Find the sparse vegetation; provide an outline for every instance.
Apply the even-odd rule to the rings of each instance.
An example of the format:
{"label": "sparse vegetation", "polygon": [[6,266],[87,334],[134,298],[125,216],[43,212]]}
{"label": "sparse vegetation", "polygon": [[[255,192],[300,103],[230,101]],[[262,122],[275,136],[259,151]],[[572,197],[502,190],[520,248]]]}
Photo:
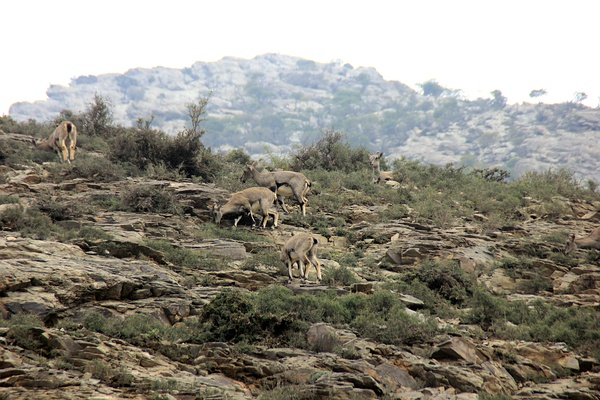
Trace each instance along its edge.
{"label": "sparse vegetation", "polygon": [[131,186],[128,190],[123,192],[121,199],[125,210],[136,212],[145,212],[162,213],[181,214],[182,210],[177,200],[173,194],[162,187],[145,185],[146,186]]}
{"label": "sparse vegetation", "polygon": [[[306,333],[313,324],[320,323],[384,345],[428,347],[446,333],[511,340],[547,343],[562,342],[584,355],[600,357],[600,324],[592,309],[552,305],[544,299],[554,293],[553,272],[564,273],[584,263],[598,264],[598,250],[566,256],[561,251],[570,232],[565,228],[539,236],[516,230],[527,219],[549,223],[575,216],[573,204],[600,202],[600,195],[593,184],[582,186],[571,171],[561,169],[527,173],[513,180],[506,169],[454,165],[436,166],[400,158],[391,167],[401,186],[373,185],[366,147],[353,148],[342,133],[328,129],[314,144],[299,146],[289,156],[272,156],[268,169],[287,168],[303,171],[312,181],[308,216],[302,217],[297,209],[281,216],[286,228],[301,229],[326,237],[318,257],[329,261],[323,269],[323,283],[332,289],[297,291],[275,284],[287,274],[279,258],[281,233],[217,226],[209,220],[208,211],[179,198],[161,179],[195,183],[209,181],[230,191],[238,187],[242,167],[252,159],[241,149],[217,156],[201,143],[204,103],[188,106],[192,125],[174,137],[151,127],[152,120],[140,120],[137,129],[113,126],[108,103],[97,97],[86,114],[69,116],[90,131],[88,154],[84,149],[73,166],[60,165],[30,151],[19,152],[0,142],[0,165],[25,165],[42,185],[26,191],[24,186],[0,195],[0,229],[12,236],[77,244],[91,256],[131,258],[141,269],[157,261],[173,281],[166,287],[156,287],[141,279],[113,284],[110,303],[93,291],[103,284],[73,277],[73,291],[94,298],[95,305],[70,322],[52,311],[42,319],[6,308],[3,334],[8,344],[16,346],[61,370],[77,369],[110,386],[129,387],[136,379],[118,361],[99,356],[85,365],[52,347],[44,329],[57,329],[70,335],[110,341],[117,346],[133,345],[209,372],[223,372],[196,353],[216,343],[239,356],[261,352],[263,346],[329,352],[349,360],[362,358],[362,348],[343,345],[339,335],[330,333],[309,344]],[[385,245],[395,243],[411,251],[410,233],[420,230],[425,241],[441,232],[460,242],[456,247],[489,246],[498,237],[500,252],[514,255],[470,268],[457,261],[459,255],[424,243],[417,262],[392,262]],[[536,298],[528,302],[495,294],[478,278],[498,271],[501,267],[504,278],[513,280],[516,293]],[[234,259],[197,248],[196,243],[214,240],[244,246],[248,258]],[[456,99],[444,99],[445,93],[431,94],[432,107],[446,104],[433,115],[441,124],[461,118]],[[274,387],[261,398],[311,398],[313,393],[302,385]],[[144,383],[160,396],[186,390],[174,379],[163,378]],[[26,134],[46,125],[20,124],[2,116],[2,125]],[[194,301],[163,305],[163,296],[194,291]],[[97,186],[127,177],[136,178],[118,186],[118,196],[100,191]],[[227,270],[245,271],[239,276],[261,276],[261,282],[228,281]],[[147,296],[160,305],[157,313],[133,311]],[[571,287],[593,292],[597,285],[592,277],[580,277]],[[121,240],[115,232],[120,226],[145,239],[130,242]],[[34,277],[17,290],[41,289],[45,283]],[[158,222],[137,223],[135,214],[159,214]],[[72,180],[89,185],[72,197]],[[196,389],[198,398],[224,394]],[[337,98],[352,99],[357,94],[343,91]],[[43,263],[43,255],[22,262]],[[415,306],[406,294],[423,302]],[[381,232],[377,229],[384,224],[394,227]],[[31,246],[35,255],[47,252]],[[120,308],[116,298],[129,302]],[[503,398],[480,394],[481,399]],[[111,148],[112,159],[102,153]],[[385,353],[384,347],[368,351]],[[363,289],[370,294],[348,292]]]}

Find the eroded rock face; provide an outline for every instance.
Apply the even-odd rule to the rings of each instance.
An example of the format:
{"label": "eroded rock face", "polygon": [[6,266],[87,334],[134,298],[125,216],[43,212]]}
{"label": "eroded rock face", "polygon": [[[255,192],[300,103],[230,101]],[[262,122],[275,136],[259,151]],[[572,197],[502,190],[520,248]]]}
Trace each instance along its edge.
{"label": "eroded rock face", "polygon": [[[439,336],[424,346],[393,346],[358,337],[355,332],[320,323],[310,327],[306,339],[309,349],[256,347],[246,354],[228,343],[165,343],[162,350],[134,346],[127,341],[84,330],[61,330],[60,322],[80,323],[93,311],[105,316],[125,316],[142,313],[166,324],[179,324],[199,314],[204,306],[224,289],[251,291],[288,281],[285,272],[276,266],[246,264],[259,252],[278,252],[282,243],[300,227],[283,224],[279,229],[259,232],[265,243],[226,238],[199,239],[196,229],[209,220],[208,206],[227,197],[227,192],[209,185],[140,180],[137,184],[158,185],[174,193],[190,210],[185,216],[102,211],[63,222],[80,226],[92,226],[111,235],[111,239],[85,240],[81,237],[65,243],[24,238],[16,232],[0,231],[0,312],[3,319],[26,314],[38,316],[46,325],[24,329],[0,327],[0,397],[30,399],[146,398],[161,388],[171,387],[175,398],[193,398],[199,393],[233,399],[252,399],[276,386],[293,386],[300,397],[331,399],[374,399],[384,397],[403,399],[476,399],[479,392],[510,395],[514,398],[565,398],[600,399],[600,365],[598,360],[571,352],[565,345],[487,339],[452,320],[439,320],[439,325],[452,326],[453,336]],[[597,307],[600,299],[600,267],[592,262],[569,268],[550,260],[537,260],[536,271],[551,282],[552,293],[523,293],[518,290],[525,277],[513,277],[503,267],[478,276],[479,268],[526,251],[522,238],[541,238],[564,227],[533,221],[515,229],[483,234],[468,226],[445,230],[416,224],[408,218],[390,223],[379,222],[375,208],[357,207],[350,210],[352,232],[361,240],[363,253],[378,263],[367,268],[349,267],[358,283],[330,287],[310,282],[295,282],[289,286],[297,294],[357,292],[367,296],[381,286],[378,277],[396,277],[422,260],[451,260],[493,291],[508,298],[529,301],[540,300],[561,306]],[[96,193],[118,195],[131,181],[103,184],[77,180],[55,185],[29,177],[36,171],[10,174],[0,193],[18,195],[26,208],[40,191],[58,191],[65,200],[83,202]],[[179,248],[192,250],[216,261],[180,266],[146,243],[160,238]],[[320,235],[319,256],[352,251],[346,237]],[[403,296],[406,307],[418,318],[424,303],[413,296]],[[587,219],[572,221],[578,235],[597,222]],[[341,267],[343,261],[323,259],[324,269]],[[576,207],[581,216],[591,215],[589,207],[580,204]],[[26,343],[36,343],[36,353]],[[557,246],[538,240],[541,246]]]}

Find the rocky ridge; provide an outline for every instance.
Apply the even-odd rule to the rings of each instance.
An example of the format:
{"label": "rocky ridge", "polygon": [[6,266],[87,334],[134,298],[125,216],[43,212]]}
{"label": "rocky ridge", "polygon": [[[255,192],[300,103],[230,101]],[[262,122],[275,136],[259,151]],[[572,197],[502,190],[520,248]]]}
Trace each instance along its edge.
{"label": "rocky ridge", "polygon": [[[30,327],[22,334],[42,344],[38,353],[15,344],[13,328],[0,328],[0,398],[15,399],[145,399],[150,398],[189,399],[200,398],[255,399],[269,387],[294,385],[307,398],[360,399],[392,398],[397,399],[477,399],[477,392],[509,395],[516,399],[600,399],[600,361],[573,352],[564,344],[498,340],[480,335],[472,327],[453,320],[438,320],[439,324],[454,324],[456,334],[439,336],[430,343],[414,346],[392,346],[357,337],[354,332],[321,324],[313,325],[306,336],[309,343],[333,334],[352,357],[348,358],[336,353],[256,346],[251,353],[242,353],[229,343],[168,343],[169,351],[141,347],[82,328],[74,331],[57,328],[65,318],[78,324],[92,310],[108,316],[149,315],[169,325],[198,314],[202,307],[227,287],[250,292],[274,284],[285,285],[287,277],[276,267],[266,265],[251,271],[240,268],[241,262],[253,257],[253,243],[227,239],[194,240],[196,230],[210,219],[207,206],[230,195],[227,191],[208,184],[137,179],[101,184],[80,179],[54,184],[46,181],[43,169],[1,167],[6,182],[0,186],[0,195],[16,195],[26,207],[45,192],[59,197],[66,202],[87,202],[93,195],[117,196],[130,185],[155,185],[173,193],[188,208],[185,216],[103,211],[56,223],[94,226],[112,235],[112,254],[108,255],[99,242],[76,239],[66,243],[25,238],[14,232],[0,231],[0,312],[3,318],[27,313],[45,320],[45,327]],[[367,255],[386,262],[386,268],[369,273],[356,270],[359,282],[349,287],[336,287],[337,292],[372,292],[378,285],[377,276],[390,276],[423,259],[455,259],[465,271],[523,251],[523,238],[547,246],[542,237],[562,228],[580,235],[599,224],[598,204],[568,203],[574,214],[557,224],[537,217],[534,205],[527,211],[532,218],[510,231],[482,232],[467,222],[461,227],[444,229],[416,224],[410,217],[383,224],[376,219],[376,207],[354,206],[345,215],[356,235],[363,238]],[[540,300],[562,306],[599,308],[600,304],[600,266],[585,263],[571,269],[549,260],[538,260],[538,266],[552,281],[552,291],[525,295],[516,290],[518,281],[501,269],[477,278],[495,292],[514,299]],[[226,270],[183,269],[166,261],[161,253],[144,245],[148,239],[165,239],[182,248],[200,249],[228,259]],[[286,224],[285,214],[280,228],[260,232],[275,252],[298,227]],[[350,251],[346,238],[334,236],[322,238],[322,251]],[[332,289],[312,282],[288,285],[296,293],[313,293]],[[111,367],[111,379],[98,379],[98,362]],[[407,308],[418,314],[419,299],[406,297]],[[322,259],[325,268],[334,266],[336,261]]]}
{"label": "rocky ridge", "polygon": [[287,154],[294,146],[315,140],[324,130],[333,128],[347,134],[352,144],[364,146],[371,151],[383,151],[388,158],[404,157],[438,165],[453,163],[476,167],[500,167],[517,177],[529,171],[542,171],[559,166],[573,170],[579,178],[600,182],[600,149],[598,139],[600,128],[600,111],[570,102],[558,104],[508,104],[498,107],[489,99],[466,100],[455,94],[460,91],[452,89],[439,96],[424,96],[401,82],[385,80],[374,68],[354,67],[339,61],[320,63],[296,57],[277,54],[264,54],[249,60],[230,57],[214,62],[197,62],[188,68],[178,69],[159,67],[149,69],[134,68],[122,74],[75,77],[68,87],[53,85],[47,91],[48,99],[31,103],[22,102],[11,105],[9,115],[19,121],[35,120],[47,122],[66,108],[76,113],[85,111],[96,95],[104,96],[112,105],[115,123],[134,127],[137,120],[154,118],[152,125],[170,134],[181,131],[189,122],[186,105],[208,96],[206,132],[202,143],[220,152],[240,147],[257,158],[265,155],[265,148],[276,154]]}

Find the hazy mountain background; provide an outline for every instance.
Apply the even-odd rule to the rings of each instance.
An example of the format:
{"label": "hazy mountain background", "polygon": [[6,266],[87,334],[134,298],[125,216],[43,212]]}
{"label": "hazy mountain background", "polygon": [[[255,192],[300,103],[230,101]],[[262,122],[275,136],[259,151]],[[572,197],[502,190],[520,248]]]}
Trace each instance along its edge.
{"label": "hazy mountain background", "polygon": [[452,163],[476,167],[497,167],[508,170],[514,178],[530,170],[542,171],[552,168],[566,168],[575,172],[578,178],[600,182],[600,109],[585,107],[576,100],[558,104],[543,104],[543,96],[533,98],[531,103],[508,105],[500,89],[492,93],[488,99],[465,100],[458,89],[444,88],[435,81],[422,82],[420,93],[398,81],[387,81],[373,68],[357,68],[341,62],[319,63],[301,58],[277,54],[265,54],[250,60],[230,57],[214,62],[197,62],[188,68],[134,68],[123,74],[74,77],[68,87],[53,85],[47,90],[48,100],[16,103],[11,106],[8,114],[18,121],[32,119],[47,121],[66,108],[75,112],[84,111],[98,94],[110,102],[113,109],[115,122],[132,127],[140,117],[147,120],[154,116],[153,126],[174,134],[184,128],[188,121],[186,106],[210,95],[203,143],[218,152],[240,147],[255,157],[270,152],[283,155],[296,145],[313,142],[327,129],[344,132],[352,144],[383,152],[389,158],[405,157],[435,164]]}

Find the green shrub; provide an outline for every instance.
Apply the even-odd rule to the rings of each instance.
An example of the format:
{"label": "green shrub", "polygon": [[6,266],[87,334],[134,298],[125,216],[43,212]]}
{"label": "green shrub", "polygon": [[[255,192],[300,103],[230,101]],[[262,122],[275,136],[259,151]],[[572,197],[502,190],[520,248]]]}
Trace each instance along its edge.
{"label": "green shrub", "polygon": [[468,322],[483,325],[484,329],[487,328],[497,321],[504,321],[508,311],[508,304],[501,299],[482,289],[476,288],[471,299],[471,307],[467,318]]}
{"label": "green shrub", "polygon": [[591,200],[595,198],[594,194],[584,188],[576,178],[574,172],[567,169],[558,169],[556,170],[550,169],[543,172],[532,171],[524,174],[514,183],[525,194],[545,203],[551,203],[554,196],[562,196],[572,200]]}
{"label": "green shrub", "polygon": [[246,270],[257,271],[260,266],[274,267],[280,270],[283,266],[283,264],[280,260],[279,252],[272,249],[265,249],[257,252],[258,253],[253,254],[242,264],[241,269]]}
{"label": "green shrub", "polygon": [[403,280],[399,280],[391,282],[384,282],[381,286],[382,289],[413,296],[424,302],[424,309],[429,311],[432,314],[444,318],[455,318],[457,313],[456,309],[449,300],[445,298],[437,291],[427,286],[427,284],[416,278],[411,279],[404,275]]}
{"label": "green shrub", "polygon": [[182,207],[171,192],[161,187],[146,185],[141,186],[131,186],[121,194],[121,198],[124,208],[129,211],[136,212],[169,213],[174,214],[182,214]]}
{"label": "green shrub", "polygon": [[[200,342],[213,341],[240,342],[255,343],[263,340],[267,342],[276,338],[289,331],[295,332],[299,330],[298,321],[292,318],[289,314],[258,312],[254,304],[252,296],[231,290],[226,290],[217,295],[213,301],[204,307],[200,316],[201,327],[197,332],[196,340]],[[306,331],[306,325],[301,331]]]}
{"label": "green shrub", "polygon": [[316,400],[321,397],[316,393],[316,389],[314,387],[306,385],[286,385],[284,386],[278,386],[273,388],[259,396],[259,400]]}
{"label": "green shrub", "polygon": [[464,304],[469,297],[474,287],[474,278],[466,273],[456,262],[441,263],[425,262],[413,270],[406,273],[405,280],[408,281],[417,280],[425,284],[428,288],[453,304]]}
{"label": "green shrub", "polygon": [[175,379],[170,378],[165,380],[152,380],[150,387],[152,391],[171,392],[180,389],[180,383]]}
{"label": "green shrub", "polygon": [[477,395],[477,399],[480,400],[512,400],[513,398],[512,396],[505,394],[496,394],[478,393]]}
{"label": "green shrub", "polygon": [[28,314],[15,314],[8,320],[6,324],[9,328],[6,337],[16,345],[37,352],[41,351],[44,347],[41,334],[43,332],[44,324],[42,320],[39,316]]}
{"label": "green shrub", "polygon": [[19,134],[28,135],[34,137],[40,132],[48,132],[48,136],[51,134],[54,128],[52,128],[50,123],[39,123],[33,119],[29,119],[26,121],[19,122],[14,119],[8,115],[0,115],[0,129],[7,133],[15,133]]}
{"label": "green shrub", "polygon": [[124,387],[131,386],[135,379],[132,374],[123,367],[118,367],[116,368],[112,365],[100,359],[96,359],[88,362],[85,367],[85,371],[91,374],[95,378],[100,380],[105,383],[109,384],[116,387]]}
{"label": "green shrub", "polygon": [[131,128],[126,130],[123,134],[116,137],[109,142],[109,152],[111,161],[116,162],[128,162],[134,165],[141,170],[145,170],[149,164],[164,161],[164,149],[167,145],[169,138],[164,132],[158,130],[150,129],[149,126],[142,128],[139,125],[137,129]]}
{"label": "green shrub", "polygon": [[323,278],[323,283],[332,286],[336,285],[349,286],[358,281],[354,273],[348,267],[344,266],[339,266],[339,267],[324,269]]}
{"label": "green shrub", "polygon": [[596,263],[600,262],[600,251],[593,249],[591,249],[587,251],[586,256],[586,261],[589,263]]}
{"label": "green shrub", "polygon": [[214,258],[206,255],[201,252],[197,252],[186,248],[175,246],[168,242],[163,240],[149,240],[146,244],[150,247],[163,253],[166,260],[176,266],[184,268],[193,268],[214,270],[214,267],[208,267]]}
{"label": "green shrub", "polygon": [[251,164],[253,162],[249,154],[242,149],[236,149],[232,150],[225,155],[224,160],[226,163],[230,163],[237,164],[243,166],[247,164]]}
{"label": "green shrub", "polygon": [[265,237],[258,231],[243,229],[230,229],[211,223],[205,223],[200,225],[196,231],[194,236],[196,240],[202,240],[219,238],[228,239],[244,242],[262,242],[266,241]]}
{"label": "green shrub", "polygon": [[86,156],[78,156],[76,161],[68,171],[64,179],[75,179],[80,178],[92,180],[94,182],[113,182],[132,175],[125,168],[121,163],[111,161],[103,156],[84,155]]}
{"label": "green shrub", "polygon": [[103,333],[107,333],[109,324],[108,318],[97,312],[93,311],[86,314],[82,322],[83,326],[87,329],[97,332]]}
{"label": "green shrub", "polygon": [[94,207],[98,207],[104,210],[111,211],[121,211],[125,210],[122,198],[109,194],[93,194],[90,199],[90,204]]}
{"label": "green shrub", "polygon": [[219,157],[214,156],[210,151],[204,147],[200,139],[205,132],[200,126],[208,99],[202,99],[196,104],[188,104],[188,112],[192,126],[181,131],[174,136],[169,136],[165,132],[150,128],[154,116],[149,120],[138,119],[137,128],[127,129],[110,140],[109,144],[111,160],[130,163],[140,170],[155,173],[157,168],[162,169],[164,175],[165,168],[176,171],[177,175],[188,177],[199,177],[206,181],[213,181],[223,167]]}
{"label": "green shrub", "polygon": [[348,172],[361,170],[366,168],[369,164],[369,153],[365,148],[353,149],[347,141],[345,137],[342,133],[331,130],[326,130],[317,142],[308,146],[300,147],[290,155],[292,161],[291,168],[298,171],[322,169],[328,171],[341,171]]}
{"label": "green shrub", "polygon": [[61,221],[75,219],[82,216],[81,203],[67,203],[60,201],[58,197],[53,197],[49,195],[45,194],[39,196],[37,200],[37,206],[39,211],[49,216],[54,221]]}
{"label": "green shrub", "polygon": [[316,352],[329,352],[331,353],[339,349],[341,343],[338,337],[335,333],[330,332],[326,332],[319,336],[310,346],[309,350]]}
{"label": "green shrub", "polygon": [[62,232],[62,229],[53,224],[50,217],[33,208],[25,210],[20,204],[9,208],[0,213],[0,229],[12,231],[19,231],[24,237],[28,237],[36,239],[43,240],[56,236]]}
{"label": "green shrub", "polygon": [[93,226],[82,226],[78,232],[76,237],[87,240],[110,240],[114,239],[113,235]]}
{"label": "green shrub", "polygon": [[81,121],[78,126],[80,131],[85,132],[85,136],[107,138],[114,136],[113,117],[113,108],[109,99],[95,93],[93,101],[88,104],[85,111],[80,116]]}
{"label": "green shrub", "polygon": [[0,205],[3,204],[20,204],[20,200],[18,196],[14,195],[0,195]]}
{"label": "green shrub", "polygon": [[368,337],[378,341],[390,344],[411,344],[423,342],[429,340],[436,334],[437,330],[436,324],[434,320],[423,316],[410,315],[405,311],[405,307],[399,300],[395,294],[385,291],[378,291],[367,299],[366,304],[366,308],[360,311],[356,317],[352,320],[351,325],[362,337]]}
{"label": "green shrub", "polygon": [[[471,307],[467,317],[467,322],[481,324],[484,329],[491,329],[499,337],[513,340],[517,339],[541,342],[564,342],[589,354],[598,354],[597,346],[600,342],[600,322],[594,310],[571,308],[562,308],[536,301],[530,304],[520,301],[508,301],[500,297],[494,296],[485,290],[477,289],[471,300]],[[506,322],[514,324],[515,328],[508,328]]]}

